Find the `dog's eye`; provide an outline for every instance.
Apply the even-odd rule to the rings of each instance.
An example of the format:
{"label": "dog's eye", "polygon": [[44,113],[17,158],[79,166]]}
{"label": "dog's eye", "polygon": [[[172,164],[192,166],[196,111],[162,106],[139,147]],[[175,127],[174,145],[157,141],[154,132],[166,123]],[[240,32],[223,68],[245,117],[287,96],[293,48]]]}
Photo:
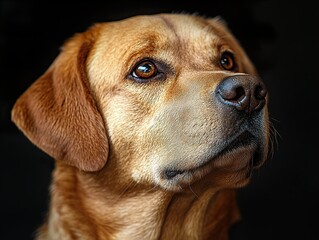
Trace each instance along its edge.
{"label": "dog's eye", "polygon": [[148,60],[147,60],[140,63],[136,66],[135,67],[132,72],[132,76],[135,78],[142,79],[148,79],[154,77],[157,73],[157,68],[154,63]]}
{"label": "dog's eye", "polygon": [[145,58],[140,61],[133,66],[135,67],[132,68],[127,76],[127,78],[134,81],[138,83],[145,83],[154,82],[154,80],[158,81],[159,80],[165,80],[167,76],[167,74],[172,74],[173,71],[171,67],[164,62],[160,60],[151,59]]}
{"label": "dog's eye", "polygon": [[225,52],[221,55],[220,62],[221,66],[226,70],[232,71],[235,70],[236,66],[235,59],[234,60],[234,55],[230,52],[227,51]]}

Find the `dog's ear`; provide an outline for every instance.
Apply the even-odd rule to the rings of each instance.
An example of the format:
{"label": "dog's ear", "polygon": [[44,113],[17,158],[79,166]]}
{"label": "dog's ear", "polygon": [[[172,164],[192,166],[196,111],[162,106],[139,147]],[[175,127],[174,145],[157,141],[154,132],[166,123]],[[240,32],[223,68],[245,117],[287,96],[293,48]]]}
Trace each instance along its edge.
{"label": "dog's ear", "polygon": [[12,111],[12,120],[34,144],[54,158],[63,161],[84,171],[96,171],[101,169],[105,165],[108,155],[108,142],[104,123],[95,101],[90,91],[88,79],[86,71],[86,60],[93,44],[94,38],[91,34],[78,34],[66,43],[62,49],[62,51],[47,71],[24,92],[22,96],[16,101]]}

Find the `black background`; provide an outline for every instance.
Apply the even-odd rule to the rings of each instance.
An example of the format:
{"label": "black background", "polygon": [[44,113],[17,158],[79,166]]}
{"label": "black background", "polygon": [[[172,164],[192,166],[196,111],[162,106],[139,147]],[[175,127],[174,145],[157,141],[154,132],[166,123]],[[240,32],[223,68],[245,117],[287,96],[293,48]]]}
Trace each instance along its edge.
{"label": "black background", "polygon": [[0,1],[0,149],[1,174],[0,219],[0,239],[31,239],[35,230],[41,223],[47,211],[50,176],[54,163],[52,159],[29,142],[10,121],[10,111],[14,102],[23,91],[44,72],[58,54],[59,48],[65,40],[77,32],[81,32],[96,22],[113,21],[139,14],[150,14],[164,12],[189,12],[211,17],[218,15],[225,19],[229,27],[241,43],[256,66],[261,76],[268,87],[270,100],[269,106],[271,119],[278,132],[278,147],[274,147],[274,155],[254,176],[251,183],[246,187],[239,190],[238,200],[242,214],[242,221],[233,227],[230,239],[319,239],[317,227],[318,223],[319,164],[318,149],[318,108],[319,93],[318,78],[319,18],[315,1],[241,1],[237,0],[219,1],[118,1],[111,3],[107,1],[93,2],[53,3],[49,4],[23,1]]}

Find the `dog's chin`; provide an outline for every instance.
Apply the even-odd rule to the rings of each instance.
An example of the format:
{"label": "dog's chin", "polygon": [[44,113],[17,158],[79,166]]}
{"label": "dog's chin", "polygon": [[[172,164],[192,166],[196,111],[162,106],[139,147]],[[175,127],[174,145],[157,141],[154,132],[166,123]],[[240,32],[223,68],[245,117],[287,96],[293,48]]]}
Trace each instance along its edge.
{"label": "dog's chin", "polygon": [[246,133],[245,133],[237,138],[224,148],[217,154],[209,158],[201,164],[192,168],[184,169],[173,169],[167,168],[159,172],[156,183],[166,190],[177,191],[182,191],[183,189],[188,188],[194,183],[200,183],[201,180],[207,185],[218,188],[236,188],[244,186],[248,183],[251,177],[253,169],[260,166],[264,159],[260,146],[256,142],[254,137]]}

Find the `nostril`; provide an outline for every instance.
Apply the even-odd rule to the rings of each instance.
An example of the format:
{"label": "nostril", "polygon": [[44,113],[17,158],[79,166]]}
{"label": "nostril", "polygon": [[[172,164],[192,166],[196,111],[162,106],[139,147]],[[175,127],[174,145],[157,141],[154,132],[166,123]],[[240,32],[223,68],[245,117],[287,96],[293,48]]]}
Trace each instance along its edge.
{"label": "nostril", "polygon": [[228,99],[230,100],[238,102],[242,100],[245,96],[245,91],[243,87],[241,86],[240,86],[236,88],[235,91],[236,94],[234,98],[232,99]]}
{"label": "nostril", "polygon": [[225,89],[219,89],[219,91],[218,91],[220,95],[223,99],[228,101],[237,102],[241,100],[245,95],[245,91],[243,87],[241,86],[239,86],[235,88]]}
{"label": "nostril", "polygon": [[264,100],[267,94],[267,92],[266,88],[261,85],[258,85],[255,90],[254,96],[255,96],[257,100]]}

